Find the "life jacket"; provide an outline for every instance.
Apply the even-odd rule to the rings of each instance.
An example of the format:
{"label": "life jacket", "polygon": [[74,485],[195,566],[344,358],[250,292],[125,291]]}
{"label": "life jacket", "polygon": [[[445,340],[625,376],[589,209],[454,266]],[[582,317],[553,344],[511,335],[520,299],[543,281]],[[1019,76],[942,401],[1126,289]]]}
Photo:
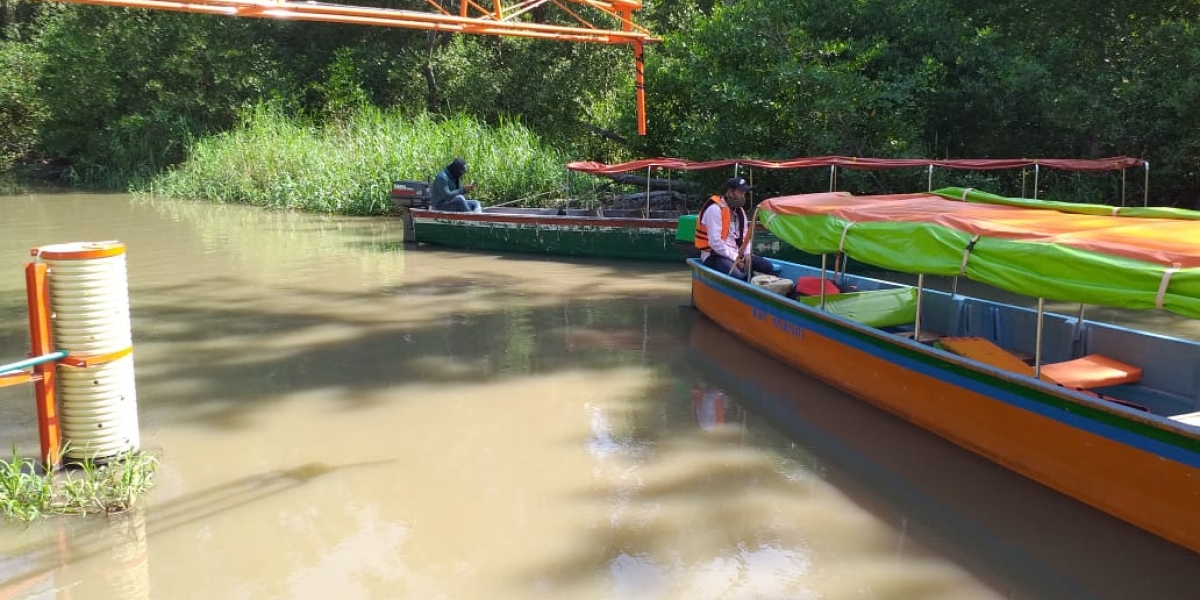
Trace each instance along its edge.
{"label": "life jacket", "polygon": [[[720,239],[727,239],[730,233],[732,211],[722,195],[712,195],[701,208],[696,224],[696,228],[694,236],[694,244],[700,251],[711,251],[711,245],[709,241],[709,233],[703,221],[703,215],[710,205],[716,204],[721,212],[722,224],[720,234]],[[745,228],[746,217],[744,209],[738,208],[741,212],[741,219],[743,226],[735,234],[735,245],[740,249]]]}

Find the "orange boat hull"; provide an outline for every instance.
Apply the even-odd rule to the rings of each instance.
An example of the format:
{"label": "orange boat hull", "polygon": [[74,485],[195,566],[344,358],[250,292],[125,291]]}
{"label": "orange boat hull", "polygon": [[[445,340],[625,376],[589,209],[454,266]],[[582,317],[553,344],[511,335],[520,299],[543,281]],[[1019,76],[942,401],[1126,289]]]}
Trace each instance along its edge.
{"label": "orange boat hull", "polygon": [[860,326],[716,274],[693,262],[692,302],[704,315],[736,336],[787,363],[1027,477],[1196,552],[1200,552],[1200,520],[1193,517],[1200,505],[1200,445],[1194,437],[1128,409],[1106,406],[1079,393],[954,358],[947,353],[884,332]]}

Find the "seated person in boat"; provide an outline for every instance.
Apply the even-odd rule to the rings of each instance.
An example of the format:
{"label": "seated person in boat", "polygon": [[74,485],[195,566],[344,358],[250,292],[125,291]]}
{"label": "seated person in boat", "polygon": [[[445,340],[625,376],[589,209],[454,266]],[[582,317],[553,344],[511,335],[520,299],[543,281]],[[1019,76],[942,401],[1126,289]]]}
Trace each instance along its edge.
{"label": "seated person in boat", "polygon": [[744,178],[735,177],[727,180],[724,194],[711,196],[701,208],[694,239],[704,265],[738,279],[746,279],[747,262],[754,272],[775,275],[775,267],[771,262],[761,256],[752,256],[748,237],[750,224],[745,210],[746,192],[752,188]]}
{"label": "seated person in boat", "polygon": [[472,184],[462,184],[462,178],[468,171],[467,165],[463,159],[457,158],[436,176],[431,187],[431,206],[434,210],[468,212],[482,212],[482,204],[478,201],[466,198],[465,194],[475,189]]}

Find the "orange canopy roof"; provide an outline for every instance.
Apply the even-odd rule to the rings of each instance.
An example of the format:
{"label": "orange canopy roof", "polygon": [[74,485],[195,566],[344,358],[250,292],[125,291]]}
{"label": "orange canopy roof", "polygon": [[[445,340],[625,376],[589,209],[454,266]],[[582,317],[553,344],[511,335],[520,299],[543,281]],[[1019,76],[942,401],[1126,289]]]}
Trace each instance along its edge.
{"label": "orange canopy roof", "polygon": [[930,194],[912,194],[857,196],[835,192],[778,197],[763,202],[758,208],[780,215],[829,215],[846,222],[929,223],[984,237],[1054,244],[1106,255],[1124,257],[1170,267],[1176,265],[1182,268],[1200,267],[1200,222],[1192,220],[1075,214],[1052,210],[956,201]]}

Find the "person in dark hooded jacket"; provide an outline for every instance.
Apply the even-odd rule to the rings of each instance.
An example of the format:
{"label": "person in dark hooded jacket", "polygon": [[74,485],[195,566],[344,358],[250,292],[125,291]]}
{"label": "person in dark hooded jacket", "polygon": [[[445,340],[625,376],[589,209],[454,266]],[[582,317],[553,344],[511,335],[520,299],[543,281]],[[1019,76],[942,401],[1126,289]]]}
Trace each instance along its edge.
{"label": "person in dark hooded jacket", "polygon": [[462,183],[462,178],[468,170],[464,159],[456,158],[435,177],[431,190],[431,205],[435,210],[469,212],[482,212],[482,204],[478,201],[466,198],[465,194],[473,190],[474,186]]}

